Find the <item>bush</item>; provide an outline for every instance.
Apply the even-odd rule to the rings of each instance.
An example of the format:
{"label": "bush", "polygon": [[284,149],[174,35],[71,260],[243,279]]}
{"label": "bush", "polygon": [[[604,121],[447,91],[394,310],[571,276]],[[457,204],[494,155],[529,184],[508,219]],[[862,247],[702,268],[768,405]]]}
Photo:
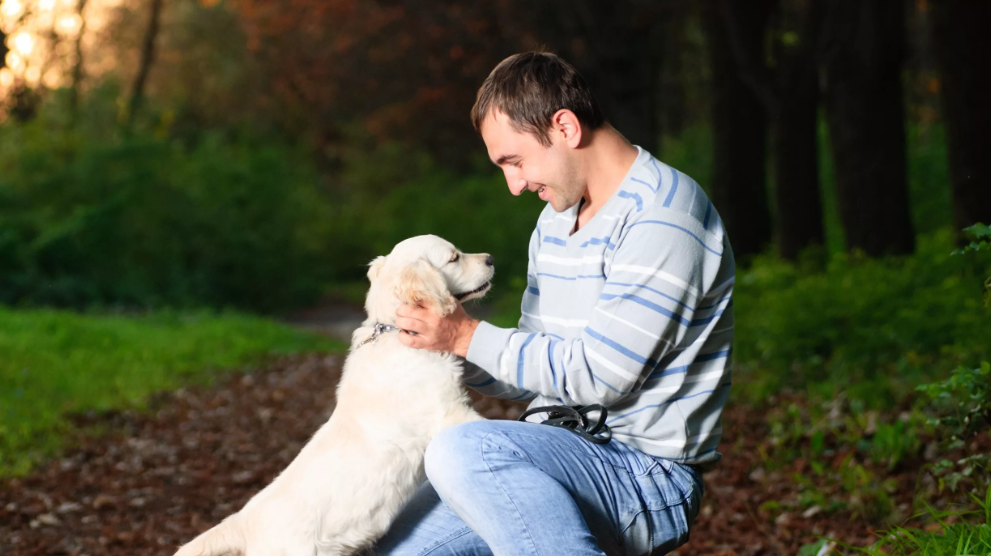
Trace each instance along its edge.
{"label": "bush", "polygon": [[282,311],[312,302],[333,282],[364,280],[366,263],[409,236],[428,233],[439,234],[469,252],[491,252],[497,261],[496,291],[505,296],[510,277],[525,278],[528,240],[543,204],[534,195],[518,201],[509,194],[500,172],[484,160],[467,177],[441,166],[428,155],[391,145],[364,148],[359,136],[339,158],[340,166],[332,175],[318,173],[312,151],[277,138],[217,130],[169,129],[172,111],[146,117],[131,131],[113,125],[113,83],[93,93],[78,122],[72,124],[60,97],[44,105],[37,119],[25,125],[9,121],[0,126],[0,304],[39,305],[80,308],[106,305],[148,307],[230,306],[264,312]]}
{"label": "bush", "polygon": [[990,270],[988,257],[951,257],[953,234],[947,231],[920,237],[918,252],[910,257],[871,260],[857,255],[835,254],[824,271],[811,264],[791,264],[767,255],[757,259],[751,269],[739,272],[734,303],[737,320],[734,356],[739,379],[733,382],[753,400],[785,387],[803,389],[828,400],[843,390],[851,398],[865,401],[866,408],[888,408],[912,391],[915,384],[946,375],[956,367],[986,359],[991,355],[991,315],[982,305],[978,286]]}
{"label": "bush", "polygon": [[308,303],[318,295],[327,276],[331,210],[315,174],[303,153],[287,145],[266,145],[227,139],[218,134],[207,134],[190,146],[140,133],[121,138],[53,129],[40,120],[24,126],[8,124],[0,129],[0,303],[82,307],[96,305],[160,306],[232,306],[267,311]]}
{"label": "bush", "polygon": [[469,175],[459,175],[439,165],[428,155],[404,150],[396,146],[386,146],[369,152],[349,153],[341,180],[337,208],[340,218],[337,223],[338,248],[346,251],[350,264],[339,267],[338,279],[364,279],[365,265],[373,256],[389,253],[395,244],[408,237],[423,234],[436,234],[450,241],[465,252],[486,252],[493,255],[496,264],[495,295],[515,297],[516,311],[525,283],[529,239],[544,204],[534,195],[525,193],[518,199],[509,194],[503,174],[487,161],[480,161]]}

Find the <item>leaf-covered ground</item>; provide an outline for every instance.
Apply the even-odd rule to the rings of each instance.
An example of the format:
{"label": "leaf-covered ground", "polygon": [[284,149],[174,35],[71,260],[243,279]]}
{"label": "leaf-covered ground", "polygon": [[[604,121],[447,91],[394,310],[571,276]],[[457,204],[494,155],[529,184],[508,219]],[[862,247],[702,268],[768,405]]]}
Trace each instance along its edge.
{"label": "leaf-covered ground", "polygon": [[[188,389],[156,396],[148,413],[123,413],[78,416],[79,431],[63,457],[35,470],[30,476],[0,481],[0,554],[12,556],[69,555],[171,556],[176,547],[239,508],[293,459],[308,438],[330,415],[343,355],[308,355],[277,359],[266,370],[233,378],[213,388]],[[873,524],[855,512],[856,503],[837,510],[799,503],[807,490],[820,488],[826,495],[851,498],[836,486],[803,484],[795,476],[822,477],[809,472],[809,461],[797,460],[773,472],[760,453],[768,453],[766,411],[731,406],[725,414],[722,464],[706,476],[707,492],[689,544],[679,549],[679,555],[723,555],[796,554],[801,546],[824,534],[859,546],[871,541]],[[918,465],[902,465],[903,471],[890,474],[891,501],[904,511],[910,511]],[[515,418],[520,407],[492,399],[478,399],[477,408],[489,418]],[[845,455],[837,452],[827,464],[842,465]]]}

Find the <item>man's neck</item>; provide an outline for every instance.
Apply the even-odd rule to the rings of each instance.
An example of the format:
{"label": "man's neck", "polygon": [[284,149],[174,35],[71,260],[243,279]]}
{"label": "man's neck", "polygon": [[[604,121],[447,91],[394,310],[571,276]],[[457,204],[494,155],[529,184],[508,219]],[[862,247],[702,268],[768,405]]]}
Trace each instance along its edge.
{"label": "man's neck", "polygon": [[583,165],[586,170],[586,190],[583,196],[584,201],[580,206],[575,231],[585,224],[615,193],[638,156],[638,151],[624,137],[607,123],[601,128],[595,131],[589,140],[589,144],[585,147]]}

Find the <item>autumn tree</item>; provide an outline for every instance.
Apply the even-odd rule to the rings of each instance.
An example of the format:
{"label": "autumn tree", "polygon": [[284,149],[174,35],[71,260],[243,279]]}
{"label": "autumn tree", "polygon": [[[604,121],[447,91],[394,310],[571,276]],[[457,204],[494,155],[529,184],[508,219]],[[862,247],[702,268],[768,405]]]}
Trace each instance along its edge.
{"label": "autumn tree", "polygon": [[249,47],[266,78],[269,93],[291,121],[309,131],[324,152],[333,152],[332,145],[359,140],[356,135],[375,141],[394,141],[427,150],[450,166],[464,165],[469,153],[477,153],[478,140],[467,116],[478,88],[497,61],[516,51],[499,30],[499,11],[506,2],[476,3],[469,2],[419,3],[337,0],[238,0]]}

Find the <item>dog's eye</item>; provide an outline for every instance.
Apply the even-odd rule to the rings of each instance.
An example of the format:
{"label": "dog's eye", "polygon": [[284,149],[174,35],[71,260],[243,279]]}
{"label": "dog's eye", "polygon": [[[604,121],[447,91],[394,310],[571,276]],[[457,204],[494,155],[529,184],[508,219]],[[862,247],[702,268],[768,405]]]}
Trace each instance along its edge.
{"label": "dog's eye", "polygon": [[453,263],[457,262],[460,258],[460,254],[459,253],[455,253],[452,257],[449,263]]}

